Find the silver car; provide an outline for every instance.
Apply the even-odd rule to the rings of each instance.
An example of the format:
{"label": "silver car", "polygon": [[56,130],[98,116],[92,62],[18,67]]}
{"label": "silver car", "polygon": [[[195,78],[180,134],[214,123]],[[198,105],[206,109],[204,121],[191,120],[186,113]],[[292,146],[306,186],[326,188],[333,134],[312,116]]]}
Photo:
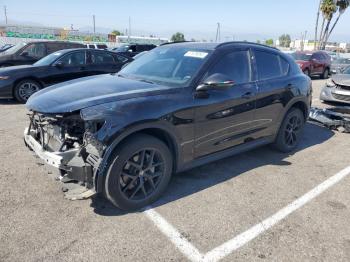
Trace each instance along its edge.
{"label": "silver car", "polygon": [[332,63],[330,73],[333,74],[341,74],[344,69],[350,66],[350,58],[339,58],[337,59],[332,61]]}
{"label": "silver car", "polygon": [[324,101],[336,102],[340,102],[350,104],[350,66],[343,70],[341,74],[337,74],[332,76],[332,78],[327,81],[326,85],[322,90],[320,95],[320,99]]}

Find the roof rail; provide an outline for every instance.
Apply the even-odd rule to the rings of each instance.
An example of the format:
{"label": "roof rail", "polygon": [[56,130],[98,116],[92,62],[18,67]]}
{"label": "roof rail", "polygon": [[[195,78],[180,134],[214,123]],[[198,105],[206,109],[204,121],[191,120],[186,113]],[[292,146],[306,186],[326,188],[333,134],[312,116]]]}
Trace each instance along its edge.
{"label": "roof rail", "polygon": [[270,48],[275,50],[279,50],[278,48],[262,44],[252,42],[244,41],[228,41],[230,42],[225,42],[218,45],[217,48],[220,47],[227,45],[234,44],[248,44],[260,46]]}

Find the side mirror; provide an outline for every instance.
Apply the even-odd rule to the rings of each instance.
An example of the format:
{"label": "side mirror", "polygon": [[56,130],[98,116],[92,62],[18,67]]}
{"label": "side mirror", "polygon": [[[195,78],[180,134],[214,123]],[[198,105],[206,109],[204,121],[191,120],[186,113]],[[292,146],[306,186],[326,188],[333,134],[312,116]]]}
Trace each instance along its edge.
{"label": "side mirror", "polygon": [[64,63],[61,61],[59,61],[54,64],[55,67],[60,69],[64,67]]}
{"label": "side mirror", "polygon": [[233,86],[234,85],[234,81],[224,74],[217,73],[215,74],[214,74],[205,79],[205,81],[196,88],[196,91],[219,90],[224,90],[229,88]]}
{"label": "side mirror", "polygon": [[27,57],[29,56],[29,53],[27,51],[23,51],[20,55],[20,56]]}

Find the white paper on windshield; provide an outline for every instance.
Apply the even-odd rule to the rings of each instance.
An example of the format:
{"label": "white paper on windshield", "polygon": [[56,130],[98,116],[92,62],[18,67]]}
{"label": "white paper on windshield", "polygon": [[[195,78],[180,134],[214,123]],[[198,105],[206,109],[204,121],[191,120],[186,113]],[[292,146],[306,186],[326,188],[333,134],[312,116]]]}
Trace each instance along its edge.
{"label": "white paper on windshield", "polygon": [[189,51],[187,52],[186,52],[184,56],[187,57],[191,57],[203,59],[209,54],[205,52],[195,51]]}

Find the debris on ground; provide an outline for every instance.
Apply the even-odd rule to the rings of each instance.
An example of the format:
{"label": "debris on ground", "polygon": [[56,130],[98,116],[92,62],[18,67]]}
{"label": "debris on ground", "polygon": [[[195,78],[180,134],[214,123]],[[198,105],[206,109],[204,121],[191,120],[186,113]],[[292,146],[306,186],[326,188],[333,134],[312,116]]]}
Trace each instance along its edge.
{"label": "debris on ground", "polygon": [[310,108],[309,120],[319,123],[332,130],[336,130],[343,133],[350,133],[350,107],[342,106],[344,107],[335,107],[326,109],[322,109],[314,107]]}

